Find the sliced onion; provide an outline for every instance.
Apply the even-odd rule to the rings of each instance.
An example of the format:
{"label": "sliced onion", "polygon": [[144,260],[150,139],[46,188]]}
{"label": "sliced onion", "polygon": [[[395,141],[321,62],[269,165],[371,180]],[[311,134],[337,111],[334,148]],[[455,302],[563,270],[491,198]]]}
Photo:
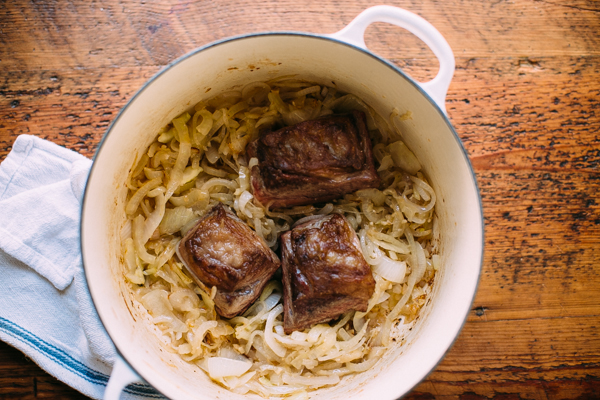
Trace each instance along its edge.
{"label": "sliced onion", "polygon": [[416,255],[416,260],[417,266],[414,271],[415,277],[415,283],[418,283],[423,277],[426,270],[426,260],[423,248],[419,242],[415,241]]}
{"label": "sliced onion", "polygon": [[409,246],[395,238],[390,235],[379,232],[374,229],[368,229],[367,234],[370,240],[375,244],[382,248],[396,252],[396,253],[407,254],[410,252]]}
{"label": "sliced onion", "polygon": [[252,169],[252,167],[258,165],[258,159],[255,157],[254,157],[249,160],[248,167],[250,169]]}
{"label": "sliced onion", "polygon": [[141,242],[144,235],[145,221],[143,215],[139,215],[133,220],[132,231],[132,236],[134,247],[139,257],[146,263],[150,264],[155,261],[156,257],[149,254],[146,249],[145,244],[147,242]]}
{"label": "sliced onion", "polygon": [[[253,371],[245,374],[240,377],[224,377],[224,383],[228,386],[230,390],[234,391],[239,394],[246,394],[250,389],[246,384],[256,375],[257,371]],[[237,388],[244,387],[242,390]],[[236,392],[235,389],[238,389]]]}
{"label": "sliced onion", "polygon": [[[206,321],[201,323],[193,332],[194,336],[192,347],[198,350],[201,346],[205,336],[208,331],[217,327],[218,322],[214,320]],[[206,303],[206,299],[204,302]]]}
{"label": "sliced onion", "polygon": [[378,362],[382,355],[385,351],[385,347],[373,347],[367,360],[359,363],[346,363],[346,367],[351,371],[356,372],[360,372],[365,371],[371,368]]}
{"label": "sliced onion", "polygon": [[367,230],[364,228],[359,232],[359,236],[361,247],[362,252],[365,259],[369,265],[374,266],[380,263],[383,255],[383,253],[370,239],[367,234]]}
{"label": "sliced onion", "polygon": [[311,215],[301,218],[294,223],[293,226],[294,227],[307,223],[311,221],[316,220],[323,218],[323,216],[321,215]]}
{"label": "sliced onion", "polygon": [[147,182],[138,189],[130,199],[125,208],[126,213],[130,215],[134,214],[143,198],[153,189],[161,185],[163,180],[160,178],[155,178]]}
{"label": "sliced onion", "polygon": [[173,205],[178,206],[193,207],[197,207],[197,209],[201,209],[205,208],[208,204],[209,198],[209,193],[200,189],[192,188],[186,195],[178,197],[171,197],[169,200]]}
{"label": "sliced onion", "polygon": [[186,343],[176,347],[177,353],[181,355],[189,354],[192,352],[192,348],[190,344]]}
{"label": "sliced onion", "polygon": [[275,326],[276,334],[274,334],[275,339],[281,343],[289,347],[309,347],[312,343],[307,342],[305,338],[297,338],[295,339],[291,337],[284,334],[283,326]]}
{"label": "sliced onion", "polygon": [[355,193],[358,198],[371,200],[375,206],[382,206],[385,202],[386,198],[383,192],[377,189],[369,188],[371,189],[365,189],[359,190]]}
{"label": "sliced onion", "polygon": [[214,379],[230,376],[234,376],[239,377],[248,371],[252,365],[251,360],[245,361],[222,357],[212,357],[207,360],[207,367],[209,375]]}
{"label": "sliced onion", "polygon": [[340,380],[339,376],[335,375],[325,376],[302,376],[290,374],[286,372],[282,377],[283,382],[287,384],[296,384],[303,385],[311,387],[318,387],[337,384]]}
{"label": "sliced onion", "polygon": [[263,376],[258,379],[258,382],[249,382],[248,386],[249,385],[253,391],[260,394],[265,398],[270,398],[275,397],[279,398],[285,395],[291,394],[303,389],[307,386],[301,385],[286,385],[276,386],[272,384],[268,378]]}
{"label": "sliced onion", "polygon": [[314,110],[309,108],[304,109],[295,109],[289,112],[283,113],[282,115],[284,123],[289,126],[297,124],[301,122],[311,119]]}
{"label": "sliced onion", "polygon": [[248,210],[246,210],[246,204],[251,200],[252,200],[253,196],[250,192],[246,191],[244,191],[240,196],[239,201],[239,205],[240,211],[244,214],[249,218],[253,218],[253,217],[252,213]]}
{"label": "sliced onion", "polygon": [[279,94],[279,90],[273,90],[268,94],[268,98],[270,102],[270,107],[276,110],[281,114],[285,114],[289,112],[287,105],[284,103]]}
{"label": "sliced onion", "polygon": [[175,191],[181,184],[185,168],[189,160],[191,153],[191,143],[188,128],[186,124],[190,117],[186,112],[184,115],[173,120],[173,124],[179,136],[179,150],[176,161],[171,171],[167,187],[167,191],[165,196],[167,199],[171,197]]}
{"label": "sliced onion", "polygon": [[236,194],[250,188],[250,172],[248,168],[244,166],[240,166],[238,173],[239,177],[238,178],[239,187],[236,191]]}
{"label": "sliced onion", "polygon": [[153,235],[156,230],[159,226],[161,221],[162,220],[166,210],[165,207],[167,200],[164,195],[160,194],[156,198],[155,202],[156,204],[154,211],[149,215],[145,223],[143,236],[140,238],[142,243],[145,244]]}
{"label": "sliced onion", "polygon": [[287,400],[309,400],[310,398],[308,394],[305,390],[301,390],[294,392],[291,396],[284,398]]}
{"label": "sliced onion", "polygon": [[[198,146],[203,138],[209,133],[213,126],[213,117],[211,113],[206,109],[202,109],[194,114],[194,120],[192,125],[196,125],[196,129],[192,136],[192,140],[194,144]],[[200,116],[202,119],[201,123],[197,125],[197,121]]]}
{"label": "sliced onion", "polygon": [[179,240],[178,238],[173,238],[166,247],[160,255],[156,257],[155,262],[151,263],[146,273],[147,274],[153,273],[159,269],[175,254]]}
{"label": "sliced onion", "polygon": [[[411,180],[414,182],[415,188],[419,190],[419,192],[424,199],[430,203],[423,207],[422,211],[425,212],[431,210],[434,206],[436,202],[436,196],[434,191],[432,187],[424,181],[420,179],[415,177],[411,177]],[[426,193],[426,195],[423,195],[422,191]]]}
{"label": "sliced onion", "polygon": [[400,315],[402,308],[408,301],[413,291],[414,286],[422,279],[426,269],[426,263],[423,249],[420,244],[414,240],[410,232],[407,232],[407,238],[411,247],[411,266],[413,270],[409,276],[407,283],[407,288],[404,294],[398,303],[395,305],[393,310],[389,313],[388,319],[395,320]]}
{"label": "sliced onion", "polygon": [[241,111],[242,111],[248,108],[248,103],[245,101],[241,101],[234,105],[228,109],[227,114],[228,118],[232,118]]}
{"label": "sliced onion", "polygon": [[149,292],[141,298],[141,302],[149,311],[154,318],[154,323],[163,323],[167,325],[176,332],[186,332],[188,329],[187,325],[177,318],[172,311],[172,306],[168,299],[168,293],[164,290],[157,289]]}
{"label": "sliced onion", "polygon": [[160,194],[164,194],[163,195],[166,193],[166,189],[164,186],[160,186],[156,188],[151,190],[152,191],[148,192],[147,197],[151,197],[152,198],[156,197]]}
{"label": "sliced onion", "polygon": [[180,312],[184,312],[191,311],[196,308],[200,307],[200,301],[197,294],[193,291],[189,289],[180,289],[173,292],[168,296],[168,298],[171,304],[174,309]]}
{"label": "sliced onion", "polygon": [[439,255],[435,254],[432,257],[432,262],[434,270],[437,271],[440,269],[441,265],[441,258]]}
{"label": "sliced onion", "polygon": [[177,286],[178,284],[177,280],[173,273],[170,269],[160,269],[162,270],[158,270],[155,274],[163,279],[167,282],[173,285]]}
{"label": "sliced onion", "polygon": [[283,331],[283,325],[275,325],[275,333],[280,336],[282,336],[286,334]]}
{"label": "sliced onion", "polygon": [[266,344],[276,355],[280,357],[284,357],[286,353],[286,349],[280,344],[275,340],[275,334],[273,331],[275,318],[283,312],[283,305],[280,304],[270,311],[266,323],[264,336],[264,340]]}
{"label": "sliced onion", "polygon": [[219,357],[221,357],[240,361],[244,362],[249,360],[246,357],[240,354],[231,347],[227,346],[226,346],[219,348]]}
{"label": "sliced onion", "polygon": [[373,272],[379,275],[387,280],[395,283],[399,283],[403,282],[406,272],[407,267],[406,262],[402,261],[395,261],[384,255],[383,255],[379,264],[373,266]]}
{"label": "sliced onion", "polygon": [[164,172],[162,171],[153,170],[153,169],[145,167],[144,169],[144,173],[147,179],[152,180],[152,179],[161,178],[161,180],[164,175]]}
{"label": "sliced onion", "polygon": [[179,206],[172,209],[167,209],[162,220],[159,225],[159,230],[161,234],[172,234],[181,230],[182,227],[196,217],[192,209],[183,206]]}
{"label": "sliced onion", "polygon": [[[182,236],[185,236],[189,230],[193,228],[201,218],[200,216],[195,215],[189,222],[181,227],[180,232]],[[200,208],[204,210],[205,207]],[[208,200],[207,203],[208,205]]]}
{"label": "sliced onion", "polygon": [[[278,116],[276,115],[271,115],[269,116],[264,116],[258,120],[254,127],[257,129],[263,127],[268,127],[272,125],[278,120]],[[276,109],[272,111],[276,112]]]}
{"label": "sliced onion", "polygon": [[404,193],[401,197],[395,197],[399,204],[402,211],[408,221],[413,222],[418,224],[422,224],[426,222],[428,215],[422,213],[426,212],[425,207],[423,207],[410,201]]}
{"label": "sliced onion", "polygon": [[332,203],[329,203],[320,210],[316,212],[318,213],[316,214],[323,215],[327,215],[331,213],[333,211],[334,207]]}
{"label": "sliced onion", "polygon": [[218,150],[218,146],[213,144],[206,150],[206,157],[208,161],[212,164],[216,163],[218,161],[219,157]]}
{"label": "sliced onion", "polygon": [[171,141],[173,139],[174,135],[174,129],[171,129],[167,131],[162,133],[158,138],[157,140],[161,143],[167,143]]}
{"label": "sliced onion", "polygon": [[242,95],[241,91],[235,90],[231,90],[222,93],[212,98],[209,102],[210,105],[216,108],[228,108],[239,101],[241,99]]}
{"label": "sliced onion", "polygon": [[149,157],[147,154],[143,154],[133,171],[131,173],[130,178],[133,178],[139,175],[148,163]]}
{"label": "sliced onion", "polygon": [[270,311],[272,308],[276,306],[281,298],[282,297],[280,293],[274,292],[276,293],[273,293],[267,297],[264,302],[266,311]]}
{"label": "sliced onion", "polygon": [[[321,87],[317,85],[309,87],[302,89],[296,92],[290,92],[286,93],[285,98],[287,99],[292,98],[296,98],[308,95],[309,94],[316,93],[321,91]],[[284,97],[283,95],[282,98]]]}
{"label": "sliced onion", "polygon": [[344,328],[340,328],[337,332],[338,335],[341,340],[344,341],[350,340],[352,337]]}
{"label": "sliced onion", "polygon": [[328,107],[332,109],[339,113],[346,113],[351,112],[355,110],[359,110],[364,112],[366,117],[367,125],[367,129],[372,130],[377,129],[374,121],[373,114],[369,106],[356,96],[351,94],[347,94],[333,101]]}
{"label": "sliced onion", "polygon": [[362,204],[361,202],[361,207],[364,214],[370,222],[377,222],[382,218],[374,210],[373,202],[371,200],[367,199],[363,199]]}
{"label": "sliced onion", "polygon": [[[336,343],[336,346],[339,350],[330,353],[324,356],[318,357],[318,361],[325,361],[337,358],[349,352],[353,351],[364,343],[366,340],[365,334],[368,326],[368,322],[363,325],[363,326],[357,334],[349,340],[338,343]],[[334,337],[338,336],[334,333]]]}
{"label": "sliced onion", "polygon": [[131,282],[135,284],[141,285],[145,283],[145,278],[143,274],[142,269],[135,251],[133,241],[130,237],[125,240],[125,259],[128,269],[125,275],[127,279]]}
{"label": "sliced onion", "polygon": [[387,291],[382,293],[377,301],[377,304],[383,303],[391,297],[389,293]]}
{"label": "sliced onion", "polygon": [[414,188],[415,192],[419,195],[419,197],[425,201],[429,201],[431,199],[429,194],[421,187],[417,185],[415,185]]}
{"label": "sliced onion", "polygon": [[231,189],[236,189],[238,183],[234,181],[232,181],[225,179],[216,178],[212,178],[206,182],[202,185],[201,190],[206,191],[210,191],[211,188],[215,186],[223,186],[227,187]]}
{"label": "sliced onion", "polygon": [[182,186],[191,181],[191,180],[196,178],[203,169],[200,167],[196,167],[190,166],[185,168],[182,178],[181,183]]}
{"label": "sliced onion", "polygon": [[418,160],[412,151],[401,141],[397,141],[389,145],[388,147],[395,165],[405,171],[411,175],[415,174],[422,168]]}
{"label": "sliced onion", "polygon": [[127,239],[132,237],[132,224],[131,220],[127,220],[123,226],[120,232],[120,237],[121,241],[125,241]]}
{"label": "sliced onion", "polygon": [[253,104],[261,104],[266,98],[271,89],[270,86],[265,83],[261,82],[253,82],[246,85],[242,90],[242,96],[248,103]]}
{"label": "sliced onion", "polygon": [[308,334],[303,332],[297,331],[295,331],[290,335],[291,339],[301,341],[299,340],[304,340],[304,341],[308,340]]}

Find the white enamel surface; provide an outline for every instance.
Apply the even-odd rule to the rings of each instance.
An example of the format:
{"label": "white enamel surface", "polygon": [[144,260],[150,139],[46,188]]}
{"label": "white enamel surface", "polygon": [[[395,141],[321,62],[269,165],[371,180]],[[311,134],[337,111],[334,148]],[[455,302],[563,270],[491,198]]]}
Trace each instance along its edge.
{"label": "white enamel surface", "polygon": [[110,378],[107,384],[103,398],[105,400],[119,400],[122,392],[126,387],[128,385],[132,383],[140,382],[140,378],[129,366],[125,361],[120,358],[116,358]]}
{"label": "white enamel surface", "polygon": [[438,59],[440,66],[438,73],[435,78],[428,82],[418,84],[431,96],[441,110],[445,112],[445,99],[455,68],[455,60],[451,48],[443,36],[428,22],[419,16],[406,10],[390,6],[381,5],[369,8],[360,14],[344,28],[338,32],[327,36],[367,49],[364,39],[364,34],[367,27],[375,22],[384,22],[396,25],[405,29],[417,36],[430,48]]}
{"label": "white enamel surface", "polygon": [[125,179],[135,160],[152,141],[158,129],[200,100],[208,98],[224,90],[251,82],[291,74],[329,85],[335,84],[340,90],[357,94],[387,119],[393,108],[412,112],[412,118],[402,122],[401,129],[404,140],[420,160],[438,195],[437,212],[442,230],[441,256],[443,267],[436,277],[431,305],[425,307],[421,317],[407,338],[407,343],[392,348],[374,368],[333,388],[311,393],[311,399],[395,399],[410,390],[434,368],[456,337],[470,308],[479,276],[482,252],[482,219],[477,188],[465,154],[443,114],[414,83],[380,60],[354,47],[331,40],[317,37],[279,34],[240,38],[214,45],[180,60],[148,84],[120,114],[101,146],[93,166],[84,201],[82,236],[85,269],[93,299],[103,322],[121,354],[141,376],[168,397],[176,399],[246,399],[260,397],[235,395],[211,382],[199,368],[184,362],[175,354],[171,354],[157,338],[156,331],[147,321],[147,316],[124,287],[119,255],[119,233],[124,222]]}

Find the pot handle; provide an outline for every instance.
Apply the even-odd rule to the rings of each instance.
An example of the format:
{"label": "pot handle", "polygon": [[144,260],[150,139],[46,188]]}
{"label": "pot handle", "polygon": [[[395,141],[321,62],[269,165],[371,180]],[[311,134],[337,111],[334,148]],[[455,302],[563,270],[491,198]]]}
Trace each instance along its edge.
{"label": "pot handle", "polygon": [[103,400],[119,400],[122,392],[129,384],[138,382],[139,383],[143,382],[142,378],[119,356],[117,356],[114,364],[113,369],[104,393]]}
{"label": "pot handle", "polygon": [[430,96],[446,115],[445,99],[455,68],[455,61],[453,53],[448,43],[435,27],[421,17],[406,10],[391,6],[382,5],[369,8],[362,12],[343,29],[333,34],[325,36],[354,45],[366,50],[368,49],[364,41],[364,34],[367,27],[374,22],[386,22],[404,28],[422,40],[433,52],[437,58],[440,65],[438,73],[431,81],[419,84]]}

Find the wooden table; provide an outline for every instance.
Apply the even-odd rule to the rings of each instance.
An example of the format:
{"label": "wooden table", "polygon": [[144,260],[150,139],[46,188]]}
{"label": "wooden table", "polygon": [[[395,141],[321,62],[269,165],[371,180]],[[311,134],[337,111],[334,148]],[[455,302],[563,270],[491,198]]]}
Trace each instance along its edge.
{"label": "wooden table", "polygon": [[[387,2],[420,14],[438,28],[454,50],[457,69],[446,100],[449,116],[469,153],[480,186],[486,225],[486,250],[479,289],[468,320],[457,341],[438,368],[407,397],[411,399],[573,399],[600,398],[600,72],[600,0],[507,1],[447,0],[395,0]],[[362,10],[379,2],[326,0],[303,2],[286,0],[200,1],[33,1],[0,1],[0,161],[6,156],[19,133],[39,136],[91,157],[110,122],[141,85],[170,61],[194,48],[231,35],[270,30],[289,30],[329,33],[339,30]],[[35,397],[73,399],[84,397],[45,373],[19,352],[1,342],[0,347],[0,399]],[[377,23],[367,30],[367,43],[374,52],[393,61],[418,80],[428,80],[437,74],[438,62],[422,42],[399,28]]]}

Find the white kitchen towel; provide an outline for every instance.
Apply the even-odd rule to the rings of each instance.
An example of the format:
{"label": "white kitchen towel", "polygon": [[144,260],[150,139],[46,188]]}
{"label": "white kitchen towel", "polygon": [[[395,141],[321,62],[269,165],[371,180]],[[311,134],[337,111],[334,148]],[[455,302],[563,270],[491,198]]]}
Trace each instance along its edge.
{"label": "white kitchen towel", "polygon": [[[94,399],[102,398],[116,355],[115,349],[95,311],[84,276],[80,249],[79,226],[82,195],[92,161],[79,154],[34,136],[21,135],[16,140],[10,153],[0,164],[0,339],[22,351],[42,368],[58,379]],[[131,384],[126,389],[121,399],[162,398],[153,388],[144,384]]]}

